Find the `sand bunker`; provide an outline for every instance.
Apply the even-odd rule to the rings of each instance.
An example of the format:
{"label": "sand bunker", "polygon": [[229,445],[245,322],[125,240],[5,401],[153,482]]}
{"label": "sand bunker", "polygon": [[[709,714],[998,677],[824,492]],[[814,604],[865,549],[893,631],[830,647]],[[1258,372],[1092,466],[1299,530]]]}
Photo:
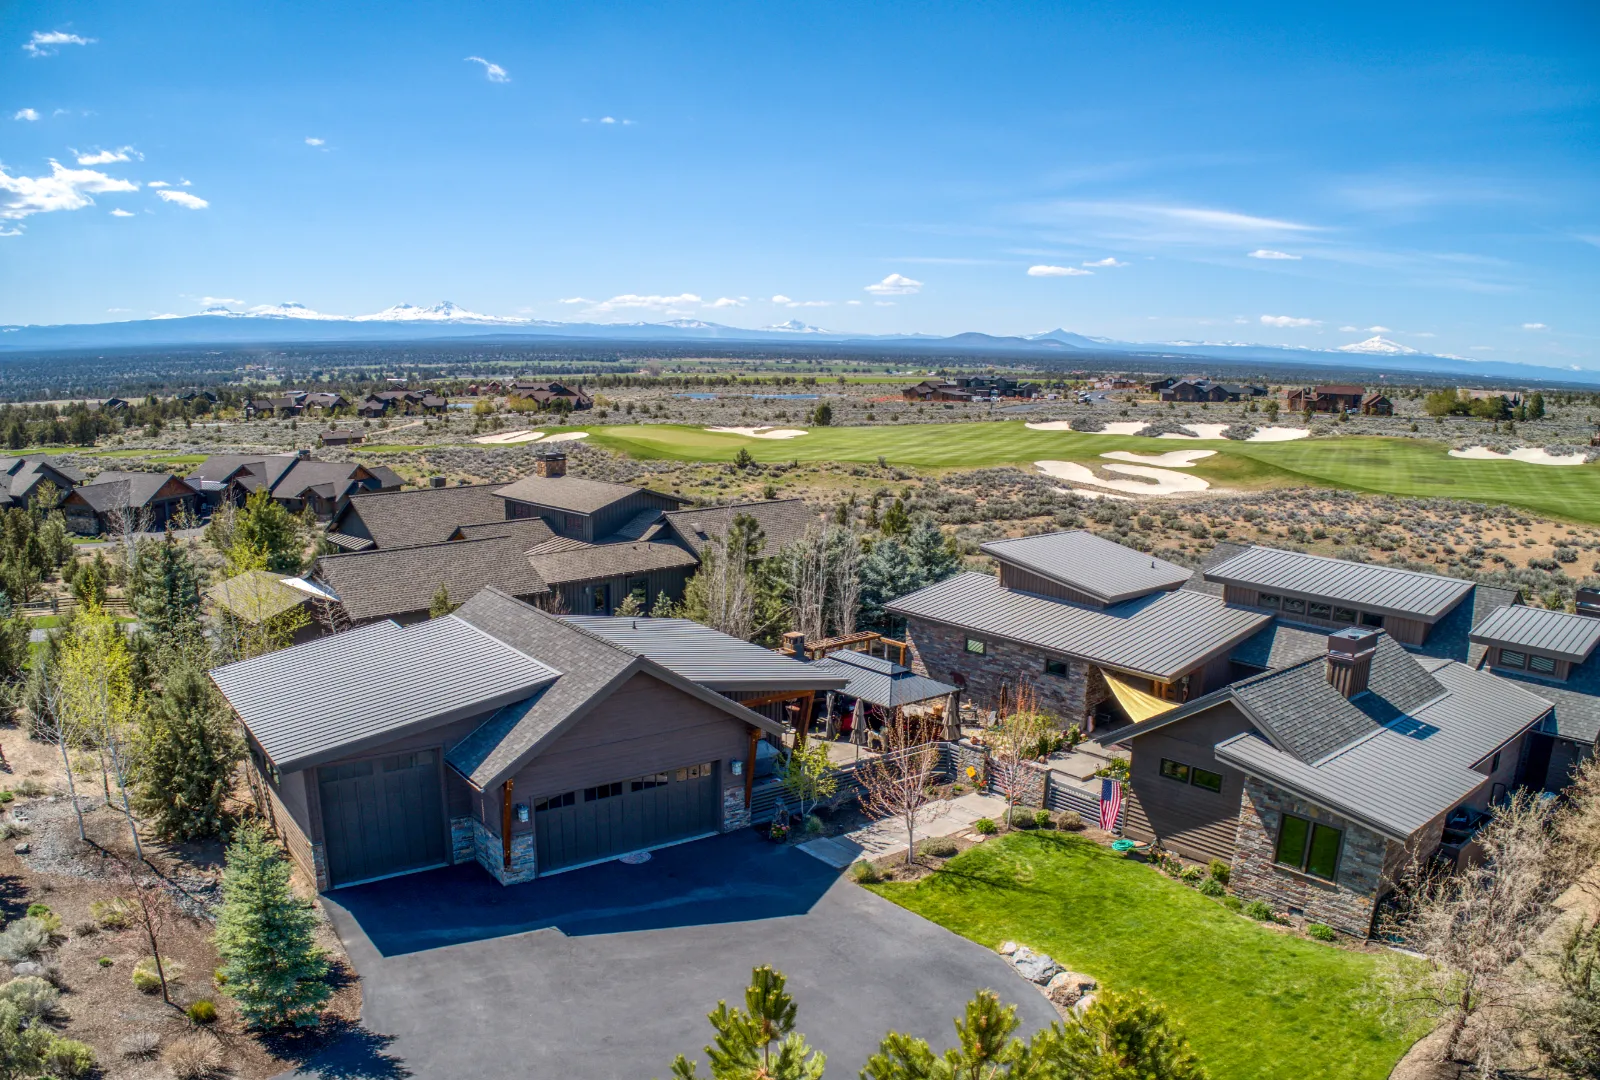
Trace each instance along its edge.
{"label": "sand bunker", "polygon": [[544,438],[544,431],[513,431],[493,434],[474,438],[474,443],[502,445],[532,442]]}
{"label": "sand bunker", "polygon": [[760,427],[711,427],[704,429],[710,432],[736,434],[754,438],[786,440],[809,434],[806,430]]}
{"label": "sand bunker", "polygon": [[1311,433],[1309,429],[1290,427],[1267,427],[1259,430],[1246,441],[1253,442],[1274,442],[1293,441],[1309,437]]}
{"label": "sand bunker", "polygon": [[1185,422],[1183,426],[1196,434],[1192,435],[1171,432],[1160,434],[1157,438],[1170,439],[1194,439],[1219,440],[1223,438],[1222,432],[1230,425],[1213,423],[1191,423]]}
{"label": "sand bunker", "polygon": [[551,434],[543,441],[546,443],[554,443],[581,440],[589,437],[589,433],[580,431]]}
{"label": "sand bunker", "polygon": [[[1075,434],[1098,435],[1135,435],[1149,423],[1145,421],[1117,421],[1107,423],[1103,430],[1092,432],[1074,432]],[[1029,429],[1045,431],[1071,431],[1071,421],[1046,421],[1044,422],[1029,422],[1024,425]]]}
{"label": "sand bunker", "polygon": [[1136,465],[1115,464],[1104,466],[1104,470],[1142,478],[1137,480],[1124,480],[1101,478],[1085,466],[1071,462],[1045,460],[1034,462],[1035,466],[1048,475],[1063,480],[1136,495],[1165,496],[1185,494],[1206,490],[1210,487],[1209,483],[1199,477],[1169,470]]}
{"label": "sand bunker", "polygon": [[1464,450],[1451,449],[1447,454],[1453,458],[1473,460],[1513,460],[1531,464],[1563,466],[1585,464],[1586,455],[1582,452],[1565,456],[1550,455],[1544,448],[1519,448],[1503,454],[1482,446],[1475,446]]}
{"label": "sand bunker", "polygon": [[[1309,437],[1311,433],[1309,429],[1289,427],[1268,427],[1260,429],[1245,442],[1275,442],[1292,441]],[[1221,440],[1223,430],[1232,425],[1216,423],[1184,423],[1185,427],[1197,434],[1192,435],[1173,433],[1161,434],[1158,438],[1191,440]],[[1096,432],[1073,432],[1077,434],[1100,435],[1136,435],[1148,425],[1148,421],[1118,421],[1107,423],[1103,430]],[[1026,422],[1026,428],[1044,431],[1071,431],[1071,421]]]}
{"label": "sand bunker", "polygon": [[1168,452],[1160,454],[1142,454],[1126,451],[1116,451],[1101,453],[1101,457],[1143,465],[1170,468],[1183,468],[1192,467],[1196,461],[1217,454],[1215,450],[1186,450]]}

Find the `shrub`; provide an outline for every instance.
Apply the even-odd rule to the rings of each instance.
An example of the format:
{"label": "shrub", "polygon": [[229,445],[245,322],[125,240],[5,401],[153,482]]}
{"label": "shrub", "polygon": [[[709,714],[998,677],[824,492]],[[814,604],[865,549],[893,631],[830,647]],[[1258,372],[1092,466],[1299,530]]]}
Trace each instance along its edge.
{"label": "shrub", "polygon": [[87,1075],[95,1069],[97,1063],[94,1052],[85,1044],[74,1039],[57,1038],[49,1046],[44,1055],[44,1062],[50,1074],[63,1080],[76,1080]]}
{"label": "shrub", "polygon": [[29,777],[22,780],[14,789],[17,796],[29,798],[36,797],[43,795],[47,789],[35,779]]}
{"label": "shrub", "polygon": [[[134,987],[144,993],[158,993],[161,989],[161,980],[154,957],[146,957],[135,964],[131,977]],[[178,961],[163,959],[161,968],[169,985],[181,980],[183,973],[183,965]]]}
{"label": "shrub", "polygon": [[0,805],[8,804],[16,798],[15,793],[9,790],[0,790]]}
{"label": "shrub", "polygon": [[1010,827],[1021,829],[1032,829],[1035,824],[1033,811],[1020,807],[1013,807],[1007,813],[1007,822]]}
{"label": "shrub", "polygon": [[44,904],[34,903],[28,907],[26,917],[35,920],[49,934],[53,936],[59,933],[62,927],[61,917]]}
{"label": "shrub", "polygon": [[821,819],[816,814],[806,815],[802,827],[804,833],[809,836],[817,836],[822,834],[825,830],[825,825]]}
{"label": "shrub", "polygon": [[958,854],[959,846],[953,838],[945,836],[924,839],[918,843],[919,854],[940,858],[948,858]]}
{"label": "shrub", "polygon": [[1219,859],[1211,859],[1208,868],[1209,876],[1225,886],[1229,883],[1231,872],[1229,864]]}
{"label": "shrub", "polygon": [[871,884],[880,881],[880,876],[876,867],[871,863],[865,860],[858,860],[849,867],[849,874],[854,881],[860,884]]}
{"label": "shrub", "polygon": [[49,946],[50,932],[40,921],[30,917],[25,917],[14,922],[0,932],[0,958],[14,963],[33,959]]}
{"label": "shrub", "polygon": [[769,835],[772,840],[778,842],[783,842],[787,840],[789,834],[789,830],[787,825],[781,821],[776,820],[771,823],[769,831]]}
{"label": "shrub", "polygon": [[102,968],[108,968],[113,966],[114,962],[110,957],[102,956],[97,959],[97,964]]}
{"label": "shrub", "polygon": [[26,835],[28,831],[24,825],[10,820],[0,822],[0,840],[11,840]]}
{"label": "shrub", "polygon": [[1306,928],[1307,935],[1319,941],[1330,942],[1337,940],[1337,932],[1327,925],[1319,923],[1309,923]]}
{"label": "shrub", "polygon": [[1209,877],[1199,883],[1198,890],[1202,895],[1215,898],[1225,896],[1225,888],[1217,879]]}
{"label": "shrub", "polygon": [[1269,922],[1275,920],[1271,907],[1263,901],[1257,899],[1245,904],[1242,912],[1249,917],[1258,921]]}
{"label": "shrub", "polygon": [[52,1012],[59,1002],[60,992],[45,979],[35,976],[24,976],[12,979],[0,987],[0,999],[9,1002],[30,1018],[43,1017]]}
{"label": "shrub", "polygon": [[998,831],[998,827],[994,821],[986,817],[976,819],[973,824],[973,829],[980,834],[985,835],[993,835]]}
{"label": "shrub", "polygon": [[1222,901],[1225,907],[1233,911],[1237,912],[1241,910],[1243,903],[1239,897],[1230,894],[1223,897]]}
{"label": "shrub", "polygon": [[207,1035],[196,1034],[183,1037],[169,1045],[161,1058],[175,1080],[204,1080],[217,1074],[222,1064],[221,1052],[214,1038]]}
{"label": "shrub", "polygon": [[117,1053],[123,1057],[133,1059],[146,1059],[154,1056],[159,1049],[160,1043],[160,1036],[153,1032],[137,1032],[119,1039],[116,1046]]}
{"label": "shrub", "polygon": [[1205,875],[1203,871],[1197,866],[1188,866],[1182,868],[1178,873],[1178,878],[1187,884],[1194,885],[1200,882]]}
{"label": "shrub", "polygon": [[1052,828],[1054,824],[1054,820],[1050,811],[1043,809],[1039,809],[1033,815],[1033,823],[1036,828],[1045,829]]}
{"label": "shrub", "polygon": [[1072,831],[1081,830],[1084,826],[1081,815],[1074,811],[1068,810],[1058,814],[1056,820],[1056,828]]}
{"label": "shrub", "polygon": [[127,900],[120,897],[106,900],[95,900],[90,905],[90,913],[100,927],[109,930],[118,930],[125,929],[132,925],[132,904]]}
{"label": "shrub", "polygon": [[213,1023],[217,1019],[218,1013],[215,1005],[211,1000],[201,998],[191,1003],[185,1011],[190,1020],[195,1023],[204,1025]]}

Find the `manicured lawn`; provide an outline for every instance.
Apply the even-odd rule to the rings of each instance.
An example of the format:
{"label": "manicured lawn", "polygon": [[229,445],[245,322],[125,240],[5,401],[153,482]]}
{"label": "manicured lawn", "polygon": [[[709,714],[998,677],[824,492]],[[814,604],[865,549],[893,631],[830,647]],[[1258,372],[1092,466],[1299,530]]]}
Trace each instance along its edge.
{"label": "manicured lawn", "polygon": [[1446,444],[1420,439],[1355,437],[1265,443],[1163,440],[1028,429],[1021,420],[940,425],[884,425],[842,428],[811,428],[799,421],[791,425],[811,433],[791,440],[758,439],[677,425],[606,426],[589,428],[592,442],[643,459],[730,461],[743,447],[758,461],[875,461],[880,455],[891,463],[930,469],[969,468],[1008,464],[1025,465],[1036,460],[1100,461],[1100,454],[1114,450],[1157,453],[1196,445],[1219,452],[1189,470],[1220,488],[1253,490],[1288,485],[1335,487],[1412,496],[1432,496],[1515,505],[1558,518],[1600,524],[1600,465],[1556,467],[1509,461],[1478,461],[1449,458]]}
{"label": "manicured lawn", "polygon": [[119,449],[117,450],[105,450],[83,451],[86,455],[107,458],[140,458],[159,463],[177,466],[184,465],[197,465],[206,460],[207,454],[166,453],[135,449]]}
{"label": "manicured lawn", "polygon": [[[1012,939],[1042,950],[1070,968],[1091,974],[1112,989],[1142,988],[1164,1003],[1216,1080],[1378,1080],[1387,1076],[1410,1044],[1356,1007],[1376,958],[1264,928],[1135,861],[1069,833],[1017,833],[972,848],[920,883],[871,886],[886,898],[987,947]],[[996,988],[1004,997],[1033,992],[1020,982]]]}

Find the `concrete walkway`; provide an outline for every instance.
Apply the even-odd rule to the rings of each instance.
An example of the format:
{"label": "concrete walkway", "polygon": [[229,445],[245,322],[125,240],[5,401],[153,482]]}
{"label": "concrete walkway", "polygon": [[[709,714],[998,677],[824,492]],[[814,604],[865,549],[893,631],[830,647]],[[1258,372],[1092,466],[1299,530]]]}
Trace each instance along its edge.
{"label": "concrete walkway", "polygon": [[[845,867],[859,859],[877,860],[907,850],[904,820],[895,817],[882,819],[837,837],[820,838],[798,845],[799,849],[835,867]],[[918,811],[916,835],[919,839],[948,835],[967,829],[977,820],[985,817],[998,822],[1005,814],[1006,802],[1002,797],[973,792],[951,800],[932,803]]]}

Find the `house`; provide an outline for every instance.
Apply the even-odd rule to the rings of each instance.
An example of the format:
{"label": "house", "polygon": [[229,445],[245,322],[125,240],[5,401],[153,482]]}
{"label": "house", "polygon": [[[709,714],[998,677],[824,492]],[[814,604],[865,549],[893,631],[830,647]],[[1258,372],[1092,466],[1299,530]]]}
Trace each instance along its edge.
{"label": "house", "polygon": [[218,618],[234,620],[251,628],[260,627],[299,611],[304,613],[302,624],[292,632],[290,643],[295,644],[310,640],[321,633],[310,612],[317,597],[307,589],[293,585],[283,575],[255,569],[221,580],[207,588],[204,595],[210,612]]}
{"label": "house", "polygon": [[509,384],[506,389],[509,397],[531,400],[541,407],[564,406],[574,411],[590,409],[593,405],[593,398],[582,389],[559,381],[537,381],[518,379]]}
{"label": "house", "polygon": [[199,508],[199,493],[183,479],[173,474],[107,471],[74,489],[61,503],[69,528],[82,535],[117,534],[132,531],[160,531],[185,518],[193,520]]}
{"label": "house", "polygon": [[385,620],[210,672],[244,728],[255,786],[265,791],[269,819],[302,869],[322,890],[450,864],[476,862],[502,884],[516,883],[627,854],[746,827],[757,747],[786,727],[653,659],[489,588],[449,615],[406,627]]}
{"label": "house", "polygon": [[190,389],[179,393],[175,399],[184,404],[192,404],[201,401],[211,404],[217,403],[218,399],[217,395],[212,391],[203,389]]}
{"label": "house", "polygon": [[486,484],[433,487],[391,492],[354,494],[328,524],[328,540],[345,551],[419,546],[447,541],[464,525],[505,522],[506,516],[505,500],[497,493],[505,484]]}
{"label": "house", "polygon": [[0,509],[29,506],[40,492],[42,483],[53,484],[57,493],[56,504],[73,489],[87,480],[86,475],[77,469],[60,464],[45,456],[0,458]]}
{"label": "house", "polygon": [[319,439],[323,446],[338,446],[359,445],[364,441],[365,435],[358,429],[333,429],[319,433]]}
{"label": "house", "polygon": [[905,400],[967,402],[1004,397],[1033,398],[1039,391],[1038,385],[1027,382],[1020,382],[999,376],[964,376],[949,380],[925,380],[902,391]]}
{"label": "house", "polygon": [[131,403],[122,398],[113,396],[102,402],[99,407],[101,411],[109,413],[119,413],[124,411],[131,407]]}
{"label": "house", "polygon": [[1158,394],[1173,387],[1179,380],[1177,376],[1167,376],[1148,383],[1148,392]]}
{"label": "house", "polygon": [[435,393],[425,393],[420,399],[418,406],[423,413],[436,415],[444,413],[448,408],[448,399]]}
{"label": "house", "polygon": [[1189,403],[1210,402],[1236,402],[1249,397],[1262,396],[1267,392],[1264,387],[1249,385],[1227,384],[1204,378],[1191,378],[1176,380],[1166,380],[1171,384],[1158,389],[1160,400]]}
{"label": "house", "polygon": [[627,597],[632,597],[643,611],[648,611],[661,594],[675,601],[682,598],[687,581],[699,564],[699,558],[675,544],[648,542],[590,544],[570,538],[557,538],[526,551],[526,560],[556,598],[556,610],[586,615],[611,615]]}
{"label": "house", "polygon": [[1292,412],[1313,412],[1336,413],[1358,411],[1368,394],[1363,386],[1335,384],[1306,388],[1297,388],[1289,390],[1286,395],[1286,408]]}
{"label": "house", "polygon": [[558,451],[546,451],[535,460],[535,473],[499,489],[497,493],[504,502],[504,518],[542,517],[556,534],[590,543],[602,540],[628,525],[633,519],[679,508],[688,502],[687,498],[622,484],[566,476],[566,455]]}
{"label": "house", "polygon": [[672,539],[699,558],[709,543],[725,538],[734,518],[744,515],[754,519],[764,538],[758,557],[776,554],[820,522],[817,511],[798,498],[755,502],[665,512],[661,515],[659,530],[643,534],[644,539]]}
{"label": "house", "polygon": [[1374,415],[1389,416],[1393,414],[1393,404],[1388,397],[1377,391],[1366,395],[1361,399],[1360,410],[1363,415]]}
{"label": "house", "polygon": [[329,555],[318,557],[310,577],[336,598],[350,624],[358,625],[384,619],[405,625],[427,619],[435,597],[442,587],[456,603],[491,586],[519,599],[543,601],[551,591],[525,554],[526,542],[517,536],[489,536],[466,540]]}
{"label": "house", "polygon": [[188,480],[202,496],[207,509],[229,502],[238,505],[262,488],[294,514],[310,506],[319,520],[329,520],[340,512],[354,493],[398,490],[403,484],[402,478],[386,466],[321,461],[310,457],[309,451],[263,456],[230,454],[211,455],[189,474]]}
{"label": "house", "polygon": [[302,403],[305,410],[323,413],[331,413],[337,410],[349,408],[349,401],[342,395],[336,392],[312,392],[305,394]]}
{"label": "house", "polygon": [[261,487],[266,487],[269,492],[299,459],[299,454],[286,453],[271,455],[211,454],[187,476],[187,482],[199,492],[205,509],[213,509],[225,502],[241,503],[248,494]]}

